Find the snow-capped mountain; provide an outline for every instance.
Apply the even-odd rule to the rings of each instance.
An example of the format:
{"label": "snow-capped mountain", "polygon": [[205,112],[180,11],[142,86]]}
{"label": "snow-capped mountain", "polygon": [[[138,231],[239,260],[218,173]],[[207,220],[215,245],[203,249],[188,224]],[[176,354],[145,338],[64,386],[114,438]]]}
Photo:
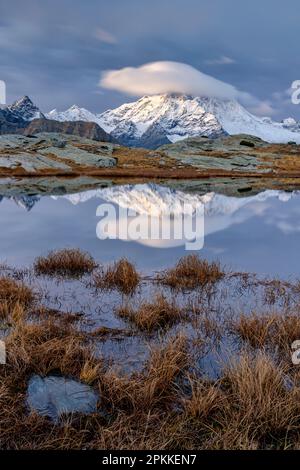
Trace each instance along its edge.
{"label": "snow-capped mountain", "polygon": [[20,120],[29,121],[33,120],[34,119],[40,119],[45,117],[44,115],[39,109],[31,100],[28,96],[24,96],[24,97],[16,101],[11,105],[7,106],[7,108],[6,109],[14,115],[20,118]]}
{"label": "snow-capped mountain", "polygon": [[3,106],[0,110],[0,134],[6,134],[22,132],[28,125],[29,122],[35,119],[44,118],[43,114],[33,103],[27,96],[25,96],[19,100],[18,100],[11,105]]}
{"label": "snow-capped mountain", "polygon": [[78,120],[80,115],[81,120],[93,121],[99,124],[103,129],[125,145],[138,146],[144,146],[152,148],[192,136],[205,136],[213,138],[225,133],[214,115],[205,111],[193,98],[180,95],[157,95],[144,97],[134,103],[125,104],[114,110],[109,110],[101,114],[92,114],[88,110],[74,106],[63,112],[53,110],[45,116],[49,119],[62,120]]}
{"label": "snow-capped mountain", "polygon": [[164,95],[146,96],[133,103],[125,104],[114,110],[109,110],[103,113],[99,116],[102,127],[113,135],[120,141],[132,145],[143,145],[150,131],[154,126],[159,129],[159,133],[163,135],[168,142],[172,142],[189,137],[198,136],[216,137],[224,134],[222,127],[217,119],[215,115],[205,110],[199,103],[197,99],[189,96],[170,94]]}
{"label": "snow-capped mountain", "polygon": [[122,105],[115,109],[106,111],[101,114],[94,114],[83,108],[73,106],[65,112],[52,111],[45,116],[50,119],[63,120],[80,120],[94,121],[124,145],[141,146],[155,148],[166,143],[174,142],[189,137],[200,136],[215,137],[225,134],[249,134],[259,137],[268,142],[281,143],[292,141],[300,143],[300,125],[292,118],[288,118],[280,123],[268,118],[257,117],[249,112],[241,105],[237,101],[203,97],[194,97],[185,95],[166,94],[162,95],[146,96],[135,102]]}
{"label": "snow-capped mountain", "polygon": [[65,111],[60,112],[56,109],[54,109],[45,115],[46,118],[62,122],[67,121],[77,121],[96,122],[98,125],[100,121],[97,116],[84,108],[81,108],[76,105],[74,105]]}
{"label": "snow-capped mountain", "polygon": [[296,121],[289,118],[281,122],[276,122],[269,118],[262,118],[254,115],[249,112],[241,105],[237,101],[231,100],[224,100],[213,98],[196,98],[200,105],[208,112],[212,113],[220,123],[222,127],[229,135],[244,134],[249,134],[260,138],[268,142],[277,143],[286,143],[290,141],[294,141],[300,144],[300,128]]}

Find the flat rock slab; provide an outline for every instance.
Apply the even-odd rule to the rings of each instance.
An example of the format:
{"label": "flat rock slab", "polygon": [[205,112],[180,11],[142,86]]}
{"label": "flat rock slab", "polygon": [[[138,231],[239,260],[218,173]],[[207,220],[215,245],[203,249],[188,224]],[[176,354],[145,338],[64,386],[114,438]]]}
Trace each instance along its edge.
{"label": "flat rock slab", "polygon": [[51,169],[55,169],[67,171],[71,171],[71,167],[63,162],[57,161],[42,155],[38,154],[31,155],[33,154],[23,152],[25,153],[5,154],[0,154],[0,167],[4,168],[13,169],[21,168],[27,172],[34,172]]}
{"label": "flat rock slab", "polygon": [[75,380],[57,376],[41,377],[37,375],[33,375],[29,381],[27,393],[27,403],[30,409],[35,411],[40,415],[49,417],[56,422],[62,414],[69,413],[77,413],[89,414],[95,412],[97,408],[97,404],[99,397],[91,387]]}
{"label": "flat rock slab", "polygon": [[[258,165],[258,161],[255,156],[245,155],[235,155],[229,158],[223,157],[212,157],[205,155],[197,155],[195,156],[174,156],[174,158],[180,160],[182,164],[187,164],[192,166],[198,168],[206,170],[207,168],[214,169],[230,171],[231,170],[247,171],[247,172],[256,170]],[[260,170],[262,174],[263,173],[268,172],[272,170],[271,168],[265,168]]]}
{"label": "flat rock slab", "polygon": [[69,161],[73,162],[79,165],[93,167],[98,168],[115,167],[117,162],[115,158],[109,157],[105,155],[94,154],[76,147],[67,145],[65,148],[52,147],[48,147],[41,150],[40,149],[40,153],[44,155],[54,155],[60,159],[65,159]]}

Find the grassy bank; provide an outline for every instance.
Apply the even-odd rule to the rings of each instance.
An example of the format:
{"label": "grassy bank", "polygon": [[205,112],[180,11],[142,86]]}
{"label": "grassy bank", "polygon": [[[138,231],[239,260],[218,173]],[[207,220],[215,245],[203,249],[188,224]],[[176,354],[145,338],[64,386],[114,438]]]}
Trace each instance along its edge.
{"label": "grassy bank", "polygon": [[[300,324],[297,309],[300,293],[299,284],[269,279],[259,279],[255,275],[228,272],[218,264],[194,257],[185,257],[176,266],[150,277],[140,272],[125,258],[109,266],[103,266],[86,253],[73,250],[55,252],[37,260],[31,269],[23,272],[3,266],[1,270],[0,290],[2,337],[6,344],[7,364],[1,365],[0,392],[0,448],[5,449],[276,449],[300,448],[300,368],[291,362],[291,343],[300,338]],[[99,394],[98,411],[89,415],[64,415],[57,424],[29,410],[26,404],[27,381],[34,373],[44,377],[53,373],[77,379],[90,385]],[[77,311],[75,302],[67,312],[62,308],[53,308],[51,294],[45,287],[47,282],[59,287],[63,293],[68,289],[69,300],[80,283],[96,312],[96,300],[109,305],[116,321],[124,322],[117,326],[107,326],[100,315],[95,314],[95,323],[91,324],[87,312]],[[139,367],[129,372],[120,368],[121,353],[116,353],[113,361],[109,360],[99,345],[124,343],[126,350],[133,341],[143,341],[148,352]],[[232,344],[230,357],[219,357],[218,374],[211,374],[202,359],[218,351],[225,341]],[[250,302],[253,295],[258,311],[241,312],[238,300],[243,296]],[[64,303],[55,290],[53,297]],[[151,286],[158,295],[148,294]]]}

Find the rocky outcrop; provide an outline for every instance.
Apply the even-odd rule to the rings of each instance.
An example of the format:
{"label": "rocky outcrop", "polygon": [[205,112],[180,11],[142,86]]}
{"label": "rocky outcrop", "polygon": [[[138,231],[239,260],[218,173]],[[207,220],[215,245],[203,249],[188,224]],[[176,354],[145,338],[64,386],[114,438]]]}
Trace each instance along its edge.
{"label": "rocky outcrop", "polygon": [[109,168],[113,167],[117,164],[117,160],[112,155],[114,148],[114,144],[109,144],[97,143],[93,140],[81,138],[77,136],[53,133],[40,133],[33,136],[9,135],[0,136],[0,168],[3,174],[7,171],[16,175],[27,174],[42,174],[47,173],[71,174],[82,170],[91,171],[100,168]]}
{"label": "rocky outcrop", "polygon": [[[235,136],[225,136],[214,139],[210,139],[202,137],[189,138],[170,145],[161,146],[158,150],[168,156],[177,160],[182,165],[188,165],[198,169],[207,170],[205,171],[219,170],[223,171],[256,172],[264,173],[272,171],[274,162],[279,156],[273,150],[277,146],[272,146],[261,139],[257,137],[242,134]],[[269,147],[269,151],[265,150]]]}
{"label": "rocky outcrop", "polygon": [[116,140],[108,134],[97,124],[93,122],[75,121],[68,121],[62,122],[53,120],[43,119],[35,119],[21,132],[25,135],[32,135],[43,132],[52,133],[60,133],[72,135],[76,135],[84,138],[104,142],[116,142]]}

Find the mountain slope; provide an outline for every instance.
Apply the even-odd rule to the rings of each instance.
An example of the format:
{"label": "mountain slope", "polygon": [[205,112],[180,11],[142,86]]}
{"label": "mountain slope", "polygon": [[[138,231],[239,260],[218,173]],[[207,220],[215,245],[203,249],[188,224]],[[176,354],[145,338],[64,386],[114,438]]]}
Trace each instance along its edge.
{"label": "mountain slope", "polygon": [[97,124],[93,122],[75,121],[65,121],[63,122],[46,119],[35,119],[21,132],[25,135],[32,135],[43,132],[52,133],[58,133],[76,135],[89,139],[104,142],[115,142],[115,139],[108,134]]}
{"label": "mountain slope", "polygon": [[149,131],[153,126],[157,126],[164,134],[168,141],[172,142],[192,136],[205,136],[213,138],[224,134],[222,127],[214,115],[208,112],[202,107],[199,104],[195,98],[179,95],[172,94],[170,95],[164,95],[146,96],[133,103],[125,104],[114,110],[109,110],[98,116],[102,127],[113,135],[120,141],[126,143],[124,144],[143,146],[145,137]]}
{"label": "mountain slope", "polygon": [[28,122],[24,120],[17,115],[11,112],[6,108],[2,109],[0,109],[0,134],[12,134],[16,133],[21,129],[25,128],[27,126]]}
{"label": "mountain slope", "polygon": [[24,97],[16,101],[11,105],[7,106],[0,110],[0,134],[18,134],[31,135],[42,132],[55,132],[76,135],[93,140],[107,142],[116,142],[116,140],[108,134],[92,119],[93,115],[84,109],[85,113],[81,113],[81,109],[75,106],[70,109],[70,112],[62,116],[57,121],[53,119],[56,112],[54,109],[50,114],[52,119],[48,119],[31,100],[28,96]]}
{"label": "mountain slope", "polygon": [[255,136],[272,143],[286,143],[290,141],[294,141],[300,144],[300,130],[295,120],[291,124],[290,119],[285,120],[281,123],[272,121],[270,118],[261,118],[254,115],[249,112],[241,105],[237,101],[223,100],[212,98],[201,97],[196,100],[206,111],[214,115],[227,133],[231,135],[242,134],[247,134]]}
{"label": "mountain slope", "polygon": [[64,112],[57,112],[55,109],[45,116],[49,119],[63,120],[76,120],[79,115],[81,119],[98,123],[105,131],[109,133],[124,145],[153,148],[191,136],[199,136],[216,137],[225,134],[221,126],[213,114],[208,113],[192,98],[179,95],[157,95],[149,97],[147,95],[136,102],[122,105],[114,110],[109,110],[101,114],[95,115],[83,108],[79,108],[75,105]]}
{"label": "mountain slope", "polygon": [[16,101],[11,105],[6,107],[6,109],[20,119],[24,120],[25,121],[30,121],[34,119],[38,119],[46,117],[44,115],[39,109],[31,100],[28,96],[24,96],[24,97]]}
{"label": "mountain slope", "polygon": [[33,104],[29,97],[25,96],[19,100],[15,101],[12,105],[6,106],[0,110],[0,134],[7,134],[22,133],[30,121],[37,118],[44,118],[44,116],[38,108],[38,107]]}
{"label": "mountain slope", "polygon": [[77,120],[80,116],[81,120],[95,122],[125,145],[155,148],[164,144],[181,140],[188,137],[205,136],[213,138],[226,134],[234,135],[239,134],[248,134],[256,136],[268,142],[277,143],[286,143],[290,141],[300,142],[300,125],[293,118],[288,118],[281,123],[273,121],[269,118],[261,118],[253,115],[236,101],[202,97],[194,97],[183,95],[165,94],[144,97],[135,102],[122,105],[115,109],[106,111],[101,114],[94,114],[85,109],[74,106],[64,112],[52,111],[46,115],[48,119],[65,120]]}

